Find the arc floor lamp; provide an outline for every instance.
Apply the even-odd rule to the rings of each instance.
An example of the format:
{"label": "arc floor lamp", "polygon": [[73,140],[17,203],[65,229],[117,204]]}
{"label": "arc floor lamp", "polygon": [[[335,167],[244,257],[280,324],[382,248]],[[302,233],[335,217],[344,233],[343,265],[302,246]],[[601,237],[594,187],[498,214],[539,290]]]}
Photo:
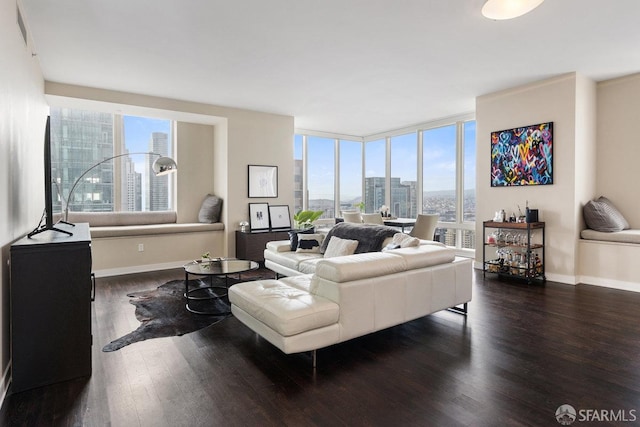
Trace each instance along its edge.
{"label": "arc floor lamp", "polygon": [[73,225],[68,222],[69,205],[72,199],[73,194],[76,188],[85,176],[94,169],[103,164],[114,159],[121,157],[140,154],[152,156],[158,156],[158,157],[151,166],[155,176],[163,176],[177,171],[177,164],[173,159],[157,153],[149,152],[137,152],[133,153],[125,153],[107,158],[95,164],[85,171],[76,179],[69,192],[66,200],[63,218],[62,222]]}

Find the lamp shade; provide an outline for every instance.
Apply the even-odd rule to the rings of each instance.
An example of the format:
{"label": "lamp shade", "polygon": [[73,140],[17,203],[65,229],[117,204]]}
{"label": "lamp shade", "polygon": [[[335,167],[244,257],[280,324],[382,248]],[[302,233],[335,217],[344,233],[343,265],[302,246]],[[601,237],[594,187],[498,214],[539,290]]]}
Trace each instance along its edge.
{"label": "lamp shade", "polygon": [[515,18],[525,14],[531,11],[540,5],[545,0],[488,0],[482,8],[482,14],[487,18],[497,20],[503,20]]}
{"label": "lamp shade", "polygon": [[156,176],[166,175],[173,172],[177,170],[177,166],[176,162],[172,159],[168,157],[160,157],[155,160],[152,167],[154,172]]}

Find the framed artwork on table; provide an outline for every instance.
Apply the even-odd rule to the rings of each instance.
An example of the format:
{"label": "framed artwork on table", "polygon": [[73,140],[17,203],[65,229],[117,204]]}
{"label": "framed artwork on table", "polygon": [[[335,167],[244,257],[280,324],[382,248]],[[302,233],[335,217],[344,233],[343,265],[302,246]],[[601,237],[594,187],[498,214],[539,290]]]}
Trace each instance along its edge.
{"label": "framed artwork on table", "polygon": [[278,196],[278,170],[277,166],[252,165],[248,165],[248,198],[263,198],[272,197],[274,198]]}
{"label": "framed artwork on table", "polygon": [[252,231],[261,230],[269,230],[269,218],[268,203],[249,203],[250,223],[250,227]]}
{"label": "framed artwork on table", "polygon": [[553,184],[553,122],[547,122],[538,124],[492,132],[491,137],[491,187],[513,186],[544,185]]}
{"label": "framed artwork on table", "polygon": [[289,209],[289,205],[269,205],[269,215],[272,229],[291,229],[291,222]]}

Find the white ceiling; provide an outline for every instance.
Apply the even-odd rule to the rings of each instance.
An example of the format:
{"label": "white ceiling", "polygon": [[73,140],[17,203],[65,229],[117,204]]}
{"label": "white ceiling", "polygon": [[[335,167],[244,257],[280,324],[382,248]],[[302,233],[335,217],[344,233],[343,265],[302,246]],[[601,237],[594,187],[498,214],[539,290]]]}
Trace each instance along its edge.
{"label": "white ceiling", "polygon": [[23,0],[23,10],[45,80],[295,116],[296,128],[363,136],[474,111],[476,96],[574,71],[598,81],[640,72],[640,0],[548,0],[528,15],[509,21],[489,21],[479,13],[485,0],[81,0]]}

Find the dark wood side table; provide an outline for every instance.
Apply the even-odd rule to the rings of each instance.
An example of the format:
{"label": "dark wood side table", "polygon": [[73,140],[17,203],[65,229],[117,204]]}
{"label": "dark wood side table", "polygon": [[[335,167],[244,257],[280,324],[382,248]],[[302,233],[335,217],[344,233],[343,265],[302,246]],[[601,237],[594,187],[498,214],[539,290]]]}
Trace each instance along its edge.
{"label": "dark wood side table", "polygon": [[74,227],[60,223],[57,227],[74,232],[72,236],[50,230],[36,235],[31,238],[23,238],[11,245],[10,290],[11,320],[12,392],[17,392],[72,379],[91,375],[92,370],[91,351],[92,342],[91,323],[91,238],[88,223],[77,223]]}
{"label": "dark wood side table", "polygon": [[264,250],[268,241],[289,240],[288,230],[254,231],[255,232],[247,231],[245,232],[237,230],[236,233],[236,258],[240,259],[256,261],[257,262],[264,263]]}

